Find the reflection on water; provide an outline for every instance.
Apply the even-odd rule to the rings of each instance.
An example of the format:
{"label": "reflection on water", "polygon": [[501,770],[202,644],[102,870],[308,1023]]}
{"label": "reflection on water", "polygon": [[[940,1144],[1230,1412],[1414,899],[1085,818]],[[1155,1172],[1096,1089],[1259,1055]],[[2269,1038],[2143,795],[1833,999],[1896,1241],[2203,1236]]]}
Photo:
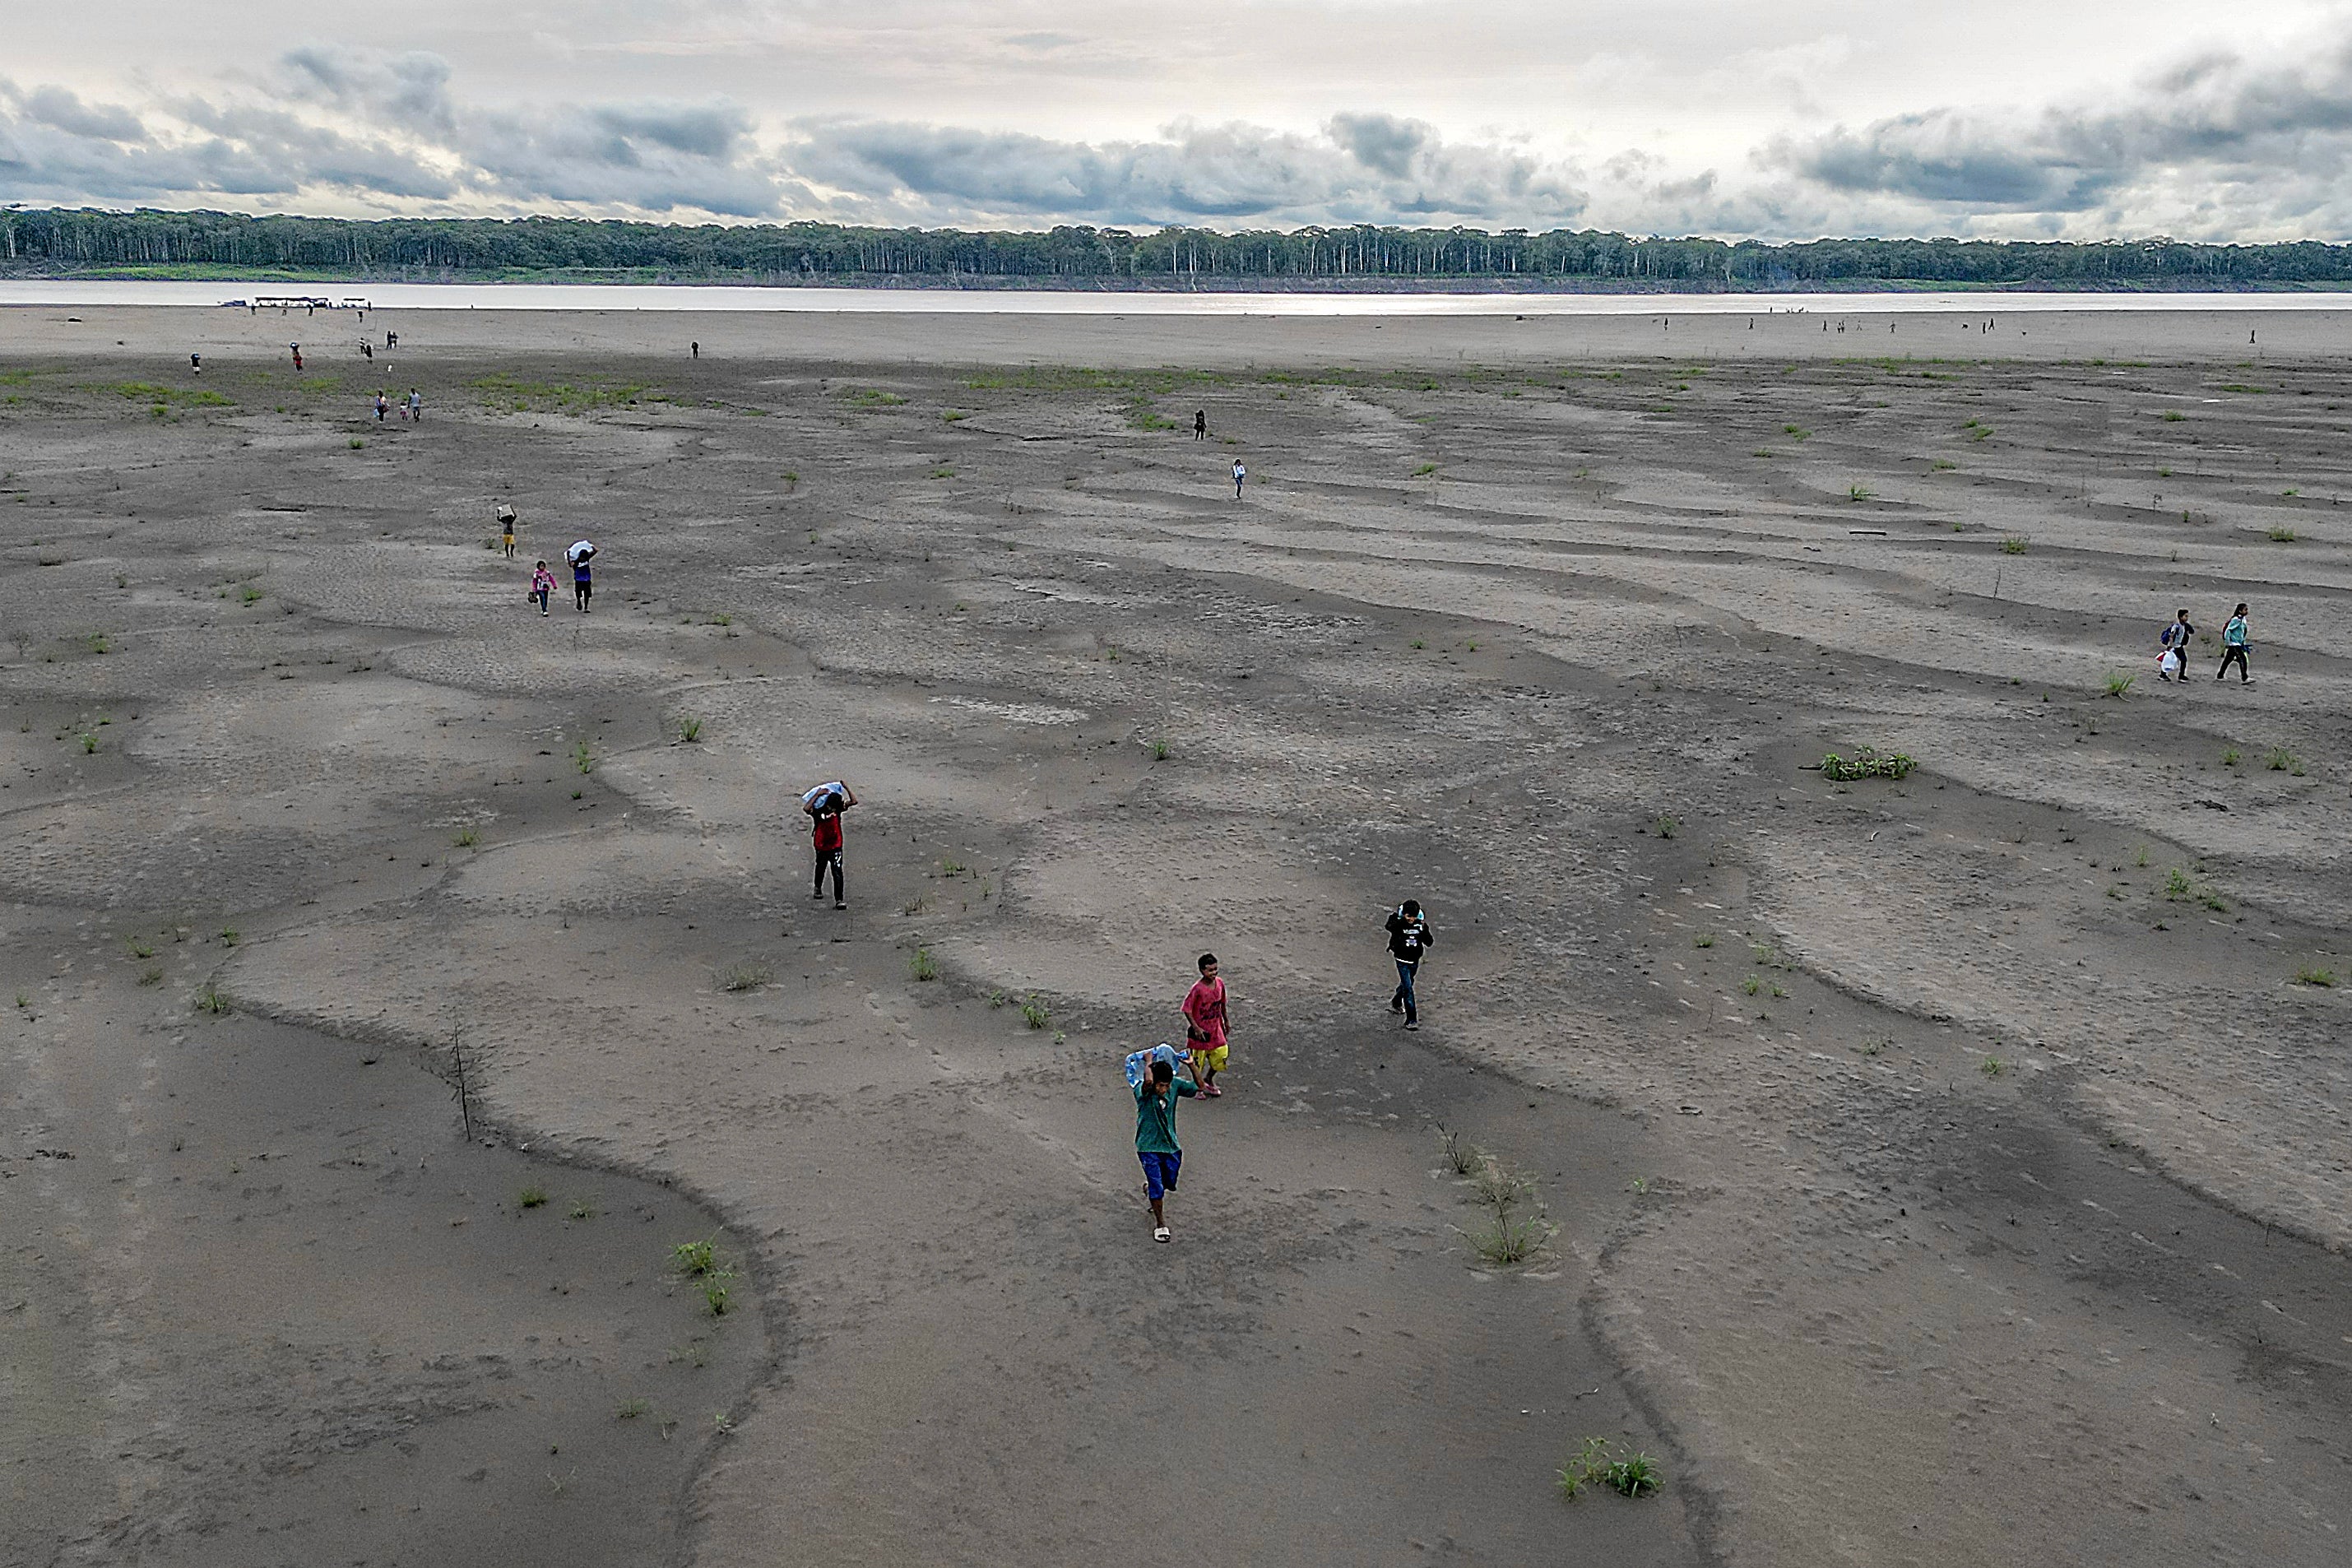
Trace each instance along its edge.
{"label": "reflection on water", "polygon": [[378,309],[997,313],[1122,316],[1211,316],[1710,315],[1781,312],[1846,313],[2212,310],[2263,311],[2352,309],[2352,291],[2296,293],[2021,293],[1705,294],[1674,295],[1552,293],[1527,294],[1133,292],[1060,290],[557,284],[48,280],[0,280],[0,305],[68,306],[158,305],[218,307],[225,301],[289,296],[363,300]]}

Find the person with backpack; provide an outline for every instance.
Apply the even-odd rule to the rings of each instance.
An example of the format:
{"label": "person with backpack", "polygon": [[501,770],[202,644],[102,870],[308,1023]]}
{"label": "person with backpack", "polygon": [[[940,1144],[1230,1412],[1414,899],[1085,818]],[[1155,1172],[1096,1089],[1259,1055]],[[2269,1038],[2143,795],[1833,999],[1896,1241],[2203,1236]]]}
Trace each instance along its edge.
{"label": "person with backpack", "polygon": [[835,910],[846,910],[844,882],[842,813],[859,803],[847,783],[836,780],[815,786],[802,795],[801,810],[812,819],[814,868],[812,898],[821,900],[828,869],[832,875]]}
{"label": "person with backpack", "polygon": [[1423,957],[1434,945],[1433,935],[1417,900],[1408,899],[1388,916],[1386,925],[1391,951],[1400,981],[1390,1003],[1390,1012],[1403,1014],[1405,1029],[1418,1031],[1416,982],[1418,966]]}
{"label": "person with backpack", "polygon": [[2223,678],[2233,661],[2240,669],[2242,684],[2251,683],[2247,659],[2250,639],[2247,619],[2248,605],[2242,602],[2237,605],[2222,633],[2224,651],[2216,677],[2217,681]]}
{"label": "person with backpack", "polygon": [[2177,677],[2185,684],[2186,673],[2186,652],[2189,639],[2196,634],[2185,607],[2177,612],[2176,622],[2167,625],[2160,637],[2159,679],[2169,682]]}

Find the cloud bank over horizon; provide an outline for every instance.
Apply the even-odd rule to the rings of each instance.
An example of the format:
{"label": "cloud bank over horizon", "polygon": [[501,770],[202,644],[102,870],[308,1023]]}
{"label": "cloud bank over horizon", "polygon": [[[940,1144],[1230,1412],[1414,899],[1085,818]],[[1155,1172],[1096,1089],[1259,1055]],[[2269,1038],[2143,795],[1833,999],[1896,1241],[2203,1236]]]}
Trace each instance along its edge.
{"label": "cloud bank over horizon", "polygon": [[[2117,83],[2018,103],[1930,102],[1849,121],[1806,99],[1805,74],[1839,69],[1842,49],[1775,50],[1757,73],[1781,72],[1792,109],[1776,128],[1692,154],[1689,137],[1668,132],[1612,143],[1486,120],[1462,125],[1359,101],[1336,103],[1300,123],[1175,115],[1146,133],[1094,135],[929,114],[763,110],[728,90],[487,95],[448,54],[303,43],[258,69],[226,68],[175,84],[0,79],[0,200],[32,205],[194,206],[370,216],[569,216],[993,227],[1192,225],[1226,229],[1360,223],[1532,228],[1577,227],[1780,239],[1846,234],[2046,238],[2165,234],[2191,239],[2352,238],[2352,19],[2339,18],[2271,48],[2188,47]],[[1066,35],[1020,34],[1020,48],[1046,56],[1069,47]],[[631,77],[606,69],[570,84],[604,89]],[[698,75],[663,68],[644,80],[672,89]]]}

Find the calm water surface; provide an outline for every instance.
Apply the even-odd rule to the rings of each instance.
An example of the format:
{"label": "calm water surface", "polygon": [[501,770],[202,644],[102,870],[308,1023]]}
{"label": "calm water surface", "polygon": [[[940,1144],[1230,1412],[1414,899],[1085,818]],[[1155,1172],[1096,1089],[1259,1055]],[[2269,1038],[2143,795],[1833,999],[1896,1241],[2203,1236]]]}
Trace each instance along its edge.
{"label": "calm water surface", "polygon": [[554,284],[46,280],[0,280],[0,306],[219,306],[228,300],[278,295],[360,301],[385,310],[713,310],[1148,316],[1235,316],[1722,315],[1799,311],[1815,314],[2193,311],[2264,312],[2352,310],[2352,293],[1931,293],[1649,295],[1557,293],[1486,294],[1150,293],[1034,290]]}

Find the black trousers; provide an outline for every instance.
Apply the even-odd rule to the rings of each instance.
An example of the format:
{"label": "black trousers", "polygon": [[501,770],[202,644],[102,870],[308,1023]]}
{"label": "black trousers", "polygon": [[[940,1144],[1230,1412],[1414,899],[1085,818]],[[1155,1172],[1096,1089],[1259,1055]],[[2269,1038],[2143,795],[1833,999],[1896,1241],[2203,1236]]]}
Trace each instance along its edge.
{"label": "black trousers", "polygon": [[2247,649],[2241,645],[2226,647],[2216,677],[2217,680],[2223,678],[2233,660],[2240,669],[2242,683],[2250,679],[2247,660]]}
{"label": "black trousers", "polygon": [[828,868],[832,877],[835,900],[837,903],[845,901],[844,890],[843,852],[839,849],[815,851],[813,895],[822,896]]}

